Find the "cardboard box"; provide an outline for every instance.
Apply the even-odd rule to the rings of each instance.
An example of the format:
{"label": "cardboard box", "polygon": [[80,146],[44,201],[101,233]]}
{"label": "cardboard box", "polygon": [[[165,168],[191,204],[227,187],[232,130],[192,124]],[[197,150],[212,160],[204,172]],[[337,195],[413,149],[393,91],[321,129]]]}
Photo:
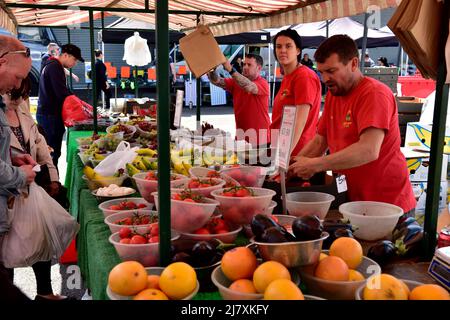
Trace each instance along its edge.
{"label": "cardboard box", "polygon": [[[405,143],[405,147],[412,149],[420,150],[425,151],[430,151],[431,139],[432,128],[432,124],[428,124],[417,122],[411,122],[407,124]],[[446,125],[446,130],[444,144],[444,154],[450,154],[450,127]]]}
{"label": "cardboard box", "polygon": [[190,69],[197,79],[211,70],[227,61],[220,48],[211,31],[207,26],[201,25],[193,32],[184,37],[179,40],[180,49]]}
{"label": "cardboard box", "polygon": [[[426,182],[411,182],[413,189],[414,194],[417,200],[416,211],[416,213],[423,214],[425,209],[426,198],[427,184]],[[447,196],[448,182],[446,181],[441,181],[440,188],[440,193],[439,208],[442,209],[446,207],[447,200]]]}

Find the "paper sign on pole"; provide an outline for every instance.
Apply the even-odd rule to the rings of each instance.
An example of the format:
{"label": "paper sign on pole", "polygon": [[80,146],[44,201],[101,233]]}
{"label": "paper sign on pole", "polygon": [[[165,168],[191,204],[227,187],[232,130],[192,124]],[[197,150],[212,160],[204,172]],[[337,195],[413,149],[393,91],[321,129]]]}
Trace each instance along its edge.
{"label": "paper sign on pole", "polygon": [[184,91],[181,90],[177,90],[176,97],[175,111],[174,118],[174,125],[175,127],[180,128],[181,124],[181,120],[182,110],[183,105]]}
{"label": "paper sign on pole", "polygon": [[293,132],[295,128],[295,124],[297,108],[294,106],[284,106],[282,120],[278,140],[275,166],[283,169],[287,171],[289,164],[291,148],[293,137],[294,136]]}

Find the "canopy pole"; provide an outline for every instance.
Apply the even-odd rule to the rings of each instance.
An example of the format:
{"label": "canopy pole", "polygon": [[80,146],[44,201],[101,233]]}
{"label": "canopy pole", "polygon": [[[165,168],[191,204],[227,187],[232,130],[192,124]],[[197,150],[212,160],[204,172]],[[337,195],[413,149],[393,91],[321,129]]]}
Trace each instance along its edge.
{"label": "canopy pole", "polygon": [[[70,90],[73,91],[73,89],[72,68],[70,68],[69,71],[70,75],[69,73],[69,82]],[[67,40],[70,45],[71,42],[70,30],[68,27],[67,29],[67,39],[69,40]]]}
{"label": "canopy pole", "polygon": [[170,136],[169,132],[170,126],[170,102],[169,77],[168,73],[169,65],[169,38],[168,5],[168,0],[159,0],[156,2],[156,38],[157,62],[156,66],[157,76],[157,115],[158,137],[158,171],[159,177],[158,190],[159,212],[159,234],[160,266],[167,266],[170,262],[171,234],[171,213],[170,190]]}
{"label": "canopy pole", "polygon": [[440,188],[444,142],[445,137],[447,113],[447,108],[449,96],[449,84],[445,84],[447,73],[445,54],[445,47],[449,31],[449,19],[450,1],[444,1],[443,24],[441,33],[439,51],[440,61],[436,86],[436,97],[433,118],[431,143],[430,148],[430,162],[427,187],[425,213],[424,232],[423,244],[425,251],[425,256],[428,261],[432,259],[436,248],[437,240],[437,223],[439,210]]}
{"label": "canopy pole", "polygon": [[362,70],[364,70],[365,62],[365,56],[367,44],[368,26],[367,26],[369,15],[370,14],[366,12],[364,18],[364,31],[363,38],[361,55],[360,68]]}
{"label": "canopy pole", "polygon": [[98,106],[97,98],[96,81],[95,62],[95,58],[94,51],[95,47],[94,40],[94,24],[93,11],[89,9],[89,24],[90,30],[89,28],[90,38],[90,45],[91,67],[91,73],[92,87],[93,109],[93,126],[94,126],[93,130],[96,135],[98,133],[97,116],[97,104]]}
{"label": "canopy pole", "polygon": [[273,106],[272,105],[271,94],[271,89],[270,82],[272,81],[271,76],[271,44],[269,41],[268,46],[268,72],[269,90],[269,98],[270,96],[269,107]]}
{"label": "canopy pole", "polygon": [[[201,77],[197,77],[196,80],[196,125],[197,128],[195,129],[200,130],[201,128],[201,123],[200,125],[201,117],[201,112],[200,108],[201,98]],[[200,15],[197,15],[197,26],[199,25],[200,21]]]}

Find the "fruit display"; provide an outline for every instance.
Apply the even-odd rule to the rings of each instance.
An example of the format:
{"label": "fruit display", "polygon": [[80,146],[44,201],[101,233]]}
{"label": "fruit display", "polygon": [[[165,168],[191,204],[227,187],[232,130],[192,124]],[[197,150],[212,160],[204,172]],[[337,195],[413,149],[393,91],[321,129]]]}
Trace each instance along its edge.
{"label": "fruit display", "polygon": [[108,285],[107,292],[110,299],[117,300],[189,300],[194,297],[199,288],[196,274],[194,269],[186,263],[181,262],[173,263],[164,268],[146,268],[137,261],[126,261],[115,266],[110,272],[108,278]]}
{"label": "fruit display", "polygon": [[[207,198],[195,193],[188,191],[183,191],[180,193],[172,194],[171,207],[171,228],[177,231],[187,233],[191,233],[204,225],[211,217],[219,203],[212,199]],[[159,206],[158,197],[158,193],[154,191],[153,195],[155,199],[156,209],[158,210]]]}
{"label": "fruit display", "polygon": [[246,225],[250,223],[254,215],[265,212],[271,203],[272,197],[276,194],[273,190],[261,188],[247,188],[239,186],[230,188],[216,190],[210,193],[220,204],[219,209],[223,216],[223,218],[231,223],[239,225]]}

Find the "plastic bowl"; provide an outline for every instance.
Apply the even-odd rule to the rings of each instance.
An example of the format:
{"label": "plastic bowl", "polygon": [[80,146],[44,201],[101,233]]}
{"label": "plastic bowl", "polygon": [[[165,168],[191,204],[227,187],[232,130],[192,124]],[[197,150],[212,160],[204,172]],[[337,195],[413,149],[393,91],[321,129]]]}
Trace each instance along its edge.
{"label": "plastic bowl", "polygon": [[[127,133],[123,132],[123,139],[127,139],[132,138],[136,131],[136,127],[134,126],[123,124],[122,125],[128,128],[130,132],[131,133],[125,134]],[[112,125],[106,128],[106,132],[110,134],[114,135],[121,132],[123,131],[112,133],[114,132],[111,132],[112,129],[118,125],[116,124],[114,125]]]}
{"label": "plastic bowl", "polygon": [[[135,124],[136,129],[139,135],[140,136],[144,138],[153,138],[158,134],[153,133],[150,131],[146,131],[140,128],[138,124]],[[154,121],[150,121],[149,123],[153,126],[157,126],[157,123]]]}
{"label": "plastic bowl", "polygon": [[[411,292],[415,287],[422,285],[424,284],[416,281],[400,279],[398,279],[404,282],[408,287]],[[363,291],[366,285],[366,282],[359,287],[357,289],[355,292],[355,300],[364,300],[363,297]]]}
{"label": "plastic bowl", "polygon": [[238,166],[240,167],[223,168],[220,172],[225,174],[229,176],[238,182],[243,186],[260,188],[263,184],[265,179],[266,173],[266,168],[258,166]]}
{"label": "plastic bowl", "polygon": [[263,214],[268,215],[272,215],[274,209],[277,205],[277,202],[276,202],[272,200],[270,203],[270,204],[263,213]]}
{"label": "plastic bowl", "polygon": [[262,258],[266,261],[273,260],[279,262],[288,268],[292,268],[309,265],[313,265],[319,261],[319,258],[322,248],[323,241],[329,237],[328,232],[323,232],[320,239],[305,241],[301,241],[278,243],[267,243],[255,241],[252,237],[251,242],[255,244]]}
{"label": "plastic bowl", "polygon": [[321,220],[323,220],[327,214],[331,205],[335,198],[334,196],[326,193],[316,192],[295,192],[293,193],[288,193],[286,196],[286,208],[289,214],[297,217],[309,215],[313,215],[317,216]]}
{"label": "plastic bowl", "polygon": [[101,187],[107,187],[112,184],[116,184],[118,186],[122,186],[123,182],[128,178],[128,175],[124,174],[122,176],[116,177],[112,176],[108,177],[104,177],[104,178],[100,180],[96,179],[91,180],[89,179],[84,175],[83,174],[82,179],[86,181],[87,184],[90,191],[93,191]]}
{"label": "plastic bowl", "polygon": [[[295,216],[285,215],[274,215],[272,216],[278,219],[278,223],[283,226],[291,233],[292,233],[292,225],[293,221],[297,218]],[[254,237],[254,235],[251,229],[251,225],[245,225],[244,228],[245,233],[248,238],[250,238]]]}
{"label": "plastic bowl", "polygon": [[[224,300],[263,300],[264,295],[260,293],[244,293],[229,289],[229,287],[233,282],[227,278],[223,272],[220,265],[214,269],[211,275],[211,279],[214,284],[218,289],[220,294]],[[300,284],[300,279],[297,272],[290,270],[291,276],[292,281],[298,285]]]}
{"label": "plastic bowl", "polygon": [[[141,263],[144,267],[148,267],[157,266],[159,263],[159,243],[132,244],[126,244],[120,243],[120,239],[119,232],[117,232],[112,234],[109,238],[109,242],[114,246],[119,256],[122,261],[136,261]],[[172,233],[172,241],[178,238],[178,234]]]}
{"label": "plastic bowl", "polygon": [[253,191],[255,196],[249,197],[228,197],[221,195],[225,189],[214,190],[211,194],[220,204],[219,208],[225,220],[233,224],[242,225],[250,224],[254,215],[265,212],[268,207],[270,206],[272,198],[276,193],[275,191],[269,189],[259,188],[248,188]]}
{"label": "plastic bowl", "polygon": [[[154,217],[158,217],[158,213],[159,212],[145,209],[141,209],[133,211],[118,212],[110,215],[105,218],[104,221],[109,227],[112,233],[119,232],[120,229],[125,228],[129,228],[138,233],[143,234],[147,232],[148,228],[151,224],[135,225],[127,225],[115,224],[116,221],[122,219],[136,215]],[[154,221],[157,222],[158,220]]]}
{"label": "plastic bowl", "polygon": [[106,201],[117,199],[133,195],[136,193],[136,190],[132,188],[129,189],[131,189],[129,193],[118,196],[101,196],[97,195],[97,193],[98,189],[95,190],[91,192],[93,196],[94,195],[96,197],[99,204]]}
{"label": "plastic bowl", "polygon": [[225,243],[234,243],[237,237],[239,232],[242,230],[242,226],[234,226],[230,232],[218,234],[198,234],[186,233],[180,232],[180,238],[186,239],[190,239],[200,241],[207,241],[213,239],[217,239]]}
{"label": "plastic bowl", "polygon": [[[207,176],[210,171],[214,171],[216,170],[208,168],[202,167],[193,167],[189,169],[189,173],[191,177],[198,178],[206,178],[209,176]],[[240,186],[240,183],[226,174],[216,171],[219,174],[221,179],[225,181],[227,187],[232,185],[236,186]]]}
{"label": "plastic bowl", "polygon": [[[209,187],[197,188],[189,188],[194,192],[202,195],[205,197],[212,198],[211,193],[212,192],[216,190],[221,189],[223,188],[226,182],[224,180],[216,178],[211,178],[211,180],[212,181],[217,184]],[[174,193],[180,193],[184,190],[188,188],[188,184],[193,179],[188,179],[190,180],[175,181],[172,185],[171,183],[171,192]],[[209,180],[210,178],[206,178]]]}
{"label": "plastic bowl", "polygon": [[[158,187],[158,180],[146,180],[145,177],[150,171],[154,172],[156,176],[158,171],[154,170],[149,171],[144,173],[140,173],[134,174],[132,178],[135,182],[138,189],[143,198],[150,203],[155,203],[153,198],[152,193],[157,191]],[[189,178],[181,174],[171,173],[171,176],[178,178],[170,182],[171,186],[176,182],[178,183],[185,180],[189,180]]]}
{"label": "plastic bowl", "polygon": [[399,219],[403,214],[403,209],[397,206],[388,203],[369,201],[356,201],[345,203],[339,206],[339,211],[344,217],[344,219],[349,219],[352,225],[357,226],[354,236],[362,240],[371,241],[387,238],[393,231]]}
{"label": "plastic bowl", "polygon": [[[108,298],[111,300],[132,300],[134,296],[125,296],[117,294],[111,291],[110,287],[108,285],[106,290]],[[161,267],[147,267],[146,270],[148,275],[161,275],[161,274],[165,268]],[[193,292],[183,299],[181,300],[192,300],[193,297],[198,293],[200,286],[198,281],[197,280],[197,285]]]}
{"label": "plastic bowl", "polygon": [[[202,227],[210,219],[219,203],[213,199],[205,198],[203,203],[188,202],[171,199],[171,228],[177,231],[188,233],[192,232]],[[158,192],[153,192],[152,195],[155,199],[156,208],[159,212]]]}
{"label": "plastic bowl", "polygon": [[[359,287],[364,286],[368,278],[372,275],[381,273],[381,268],[376,262],[371,259],[364,256],[363,260],[356,270],[360,272],[366,279],[359,281],[331,281],[318,278],[313,275],[314,270],[314,266],[304,267],[297,269],[300,273],[301,278],[311,294],[328,299],[341,300],[351,300],[355,299],[355,293]],[[327,255],[329,251],[324,250]]]}
{"label": "plastic bowl", "polygon": [[134,212],[138,209],[122,210],[118,210],[108,209],[113,205],[117,205],[122,202],[125,201],[131,201],[138,205],[139,204],[145,204],[147,208],[141,208],[144,209],[150,210],[153,208],[153,204],[147,202],[142,198],[132,198],[128,197],[130,198],[122,198],[106,201],[100,204],[98,207],[103,213],[105,218],[115,213],[122,212]]}

